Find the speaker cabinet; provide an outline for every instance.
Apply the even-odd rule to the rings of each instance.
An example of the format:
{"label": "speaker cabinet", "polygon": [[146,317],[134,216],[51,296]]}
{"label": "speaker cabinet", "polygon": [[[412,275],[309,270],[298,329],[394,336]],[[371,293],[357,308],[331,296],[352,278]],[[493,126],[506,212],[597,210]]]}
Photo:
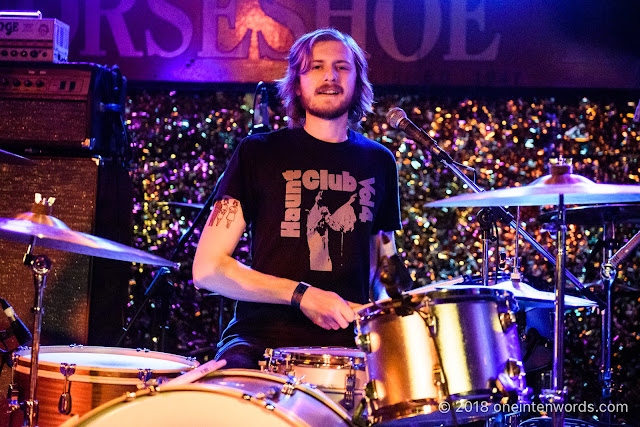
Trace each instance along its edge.
{"label": "speaker cabinet", "polygon": [[[73,230],[99,236],[127,245],[131,245],[131,187],[127,172],[120,166],[104,163],[96,158],[35,158],[35,166],[0,165],[0,217],[9,218],[31,209],[35,193],[41,193],[44,198],[55,197],[52,214]],[[47,255],[52,260],[52,268],[48,275],[44,295],[44,308],[41,345],[71,344],[114,345],[122,326],[122,315],[126,301],[131,264],[35,246],[34,253]],[[10,303],[23,321],[31,330],[35,288],[31,270],[22,264],[22,259],[27,249],[26,245],[6,240],[0,240],[0,295]]]}

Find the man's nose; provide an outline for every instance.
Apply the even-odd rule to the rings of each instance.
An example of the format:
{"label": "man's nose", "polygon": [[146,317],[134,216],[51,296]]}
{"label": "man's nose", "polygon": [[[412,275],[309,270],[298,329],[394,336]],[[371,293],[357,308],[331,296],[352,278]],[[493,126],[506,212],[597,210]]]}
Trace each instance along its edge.
{"label": "man's nose", "polygon": [[332,68],[330,68],[326,73],[324,77],[324,80],[327,81],[335,81],[336,79],[336,73],[334,69]]}

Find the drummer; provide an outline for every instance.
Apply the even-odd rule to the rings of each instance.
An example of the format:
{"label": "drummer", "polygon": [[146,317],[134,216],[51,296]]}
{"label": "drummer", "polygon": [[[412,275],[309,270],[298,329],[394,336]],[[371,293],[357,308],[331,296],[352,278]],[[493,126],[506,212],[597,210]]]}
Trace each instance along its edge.
{"label": "drummer", "polygon": [[[363,116],[372,110],[373,92],[368,78],[365,54],[352,38],[333,29],[321,29],[304,35],[294,43],[290,51],[286,75],[277,84],[289,118],[289,128],[248,137],[237,147],[220,183],[216,203],[200,238],[193,266],[193,278],[197,287],[214,291],[237,301],[234,317],[223,334],[216,359],[227,359],[227,368],[257,368],[266,348],[320,346],[354,347],[353,321],[357,308],[368,301],[369,283],[375,272],[378,249],[384,233],[385,250],[395,254],[394,232],[400,225],[397,167],[394,156],[388,149],[356,132]],[[252,233],[252,267],[246,267],[231,256],[246,228]]]}

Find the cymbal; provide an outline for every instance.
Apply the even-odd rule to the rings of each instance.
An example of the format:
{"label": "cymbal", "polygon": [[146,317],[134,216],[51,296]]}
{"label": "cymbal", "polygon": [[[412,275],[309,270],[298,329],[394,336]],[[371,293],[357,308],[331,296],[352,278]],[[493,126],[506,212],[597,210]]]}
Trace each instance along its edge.
{"label": "cymbal", "polygon": [[0,238],[30,245],[35,237],[35,245],[58,250],[92,256],[130,262],[170,267],[176,267],[177,264],[152,254],[96,236],[71,230],[66,224],[58,219],[49,215],[28,212],[19,215],[14,219],[0,218]]}
{"label": "cymbal", "polygon": [[579,175],[570,173],[571,165],[561,165],[551,165],[551,174],[543,176],[528,185],[524,186],[460,195],[429,203],[425,206],[434,207],[468,207],[513,206],[534,206],[559,205],[559,195],[564,195],[564,205],[577,205],[620,202],[640,202],[640,185],[630,185],[600,184]]}
{"label": "cymbal", "polygon": [[[516,284],[510,280],[506,280],[495,285],[486,286],[471,284],[451,284],[439,286],[436,289],[475,289],[480,288],[502,290],[511,291],[522,308],[554,308],[555,293],[541,291],[521,281]],[[581,307],[595,307],[598,303],[585,298],[581,298],[569,295],[565,295],[565,307],[569,309]]]}
{"label": "cymbal", "polygon": [[16,165],[21,165],[28,166],[36,164],[31,160],[27,158],[14,154],[4,150],[0,149],[0,163]]}
{"label": "cymbal", "polygon": [[[605,205],[583,206],[566,209],[565,218],[567,224],[573,224],[593,226],[602,225],[607,223],[624,224],[640,223],[640,205],[632,204],[603,204]],[[548,223],[557,221],[557,211],[552,211],[539,215],[538,220],[542,223]]]}

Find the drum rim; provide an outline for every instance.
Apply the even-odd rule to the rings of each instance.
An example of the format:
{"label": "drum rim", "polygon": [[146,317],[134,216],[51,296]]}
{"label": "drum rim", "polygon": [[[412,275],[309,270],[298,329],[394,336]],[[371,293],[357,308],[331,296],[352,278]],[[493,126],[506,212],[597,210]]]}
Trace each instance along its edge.
{"label": "drum rim", "polygon": [[[194,383],[163,387],[156,387],[149,389],[140,390],[134,393],[126,393],[101,405],[82,415],[77,420],[69,421],[69,424],[65,423],[60,427],[79,427],[91,421],[102,412],[119,404],[125,404],[142,397],[152,397],[157,394],[186,391],[193,391],[206,392],[240,398],[257,406],[264,406],[260,400],[254,398],[246,399],[243,390],[216,384],[208,384]],[[270,412],[276,414],[280,418],[293,421],[298,425],[303,426],[309,425],[295,413],[283,411],[281,405],[276,404]]]}
{"label": "drum rim", "polygon": [[[357,348],[353,348],[329,346],[311,346],[307,347],[281,347],[273,349],[273,353],[269,359],[270,367],[273,361],[275,365],[288,363],[292,363],[297,366],[304,365],[310,366],[312,365],[319,368],[351,368],[361,370],[365,370],[365,353]],[[332,351],[351,351],[358,354],[352,356],[344,355],[334,355],[329,352]],[[326,351],[323,353],[310,353],[307,351]],[[287,354],[291,356],[287,362],[286,358]]]}
{"label": "drum rim", "polygon": [[[88,346],[70,346],[40,346],[40,354],[66,353],[73,354],[106,354],[116,356],[134,356],[144,358],[152,358],[183,363],[183,367],[171,369],[149,369],[154,376],[175,374],[194,369],[199,366],[199,362],[187,357],[173,354],[142,349],[136,349],[116,347]],[[99,367],[76,364],[74,374],[69,377],[70,381],[96,383],[131,383],[135,384],[140,383],[139,374],[140,370],[147,369],[142,366],[138,368],[112,367]],[[60,363],[38,359],[38,376],[60,380],[64,380],[64,375],[60,373]],[[19,359],[15,367],[16,372],[29,375],[31,360],[31,348],[26,347],[15,352]]]}
{"label": "drum rim", "polygon": [[[200,382],[209,378],[243,376],[265,379],[276,379],[283,384],[287,383],[290,379],[288,376],[277,373],[267,372],[251,369],[232,368],[228,369],[221,369],[210,373],[199,380]],[[295,389],[304,393],[321,402],[330,408],[335,413],[345,420],[351,425],[351,417],[343,407],[333,401],[325,394],[310,384],[302,382],[294,385]]]}

